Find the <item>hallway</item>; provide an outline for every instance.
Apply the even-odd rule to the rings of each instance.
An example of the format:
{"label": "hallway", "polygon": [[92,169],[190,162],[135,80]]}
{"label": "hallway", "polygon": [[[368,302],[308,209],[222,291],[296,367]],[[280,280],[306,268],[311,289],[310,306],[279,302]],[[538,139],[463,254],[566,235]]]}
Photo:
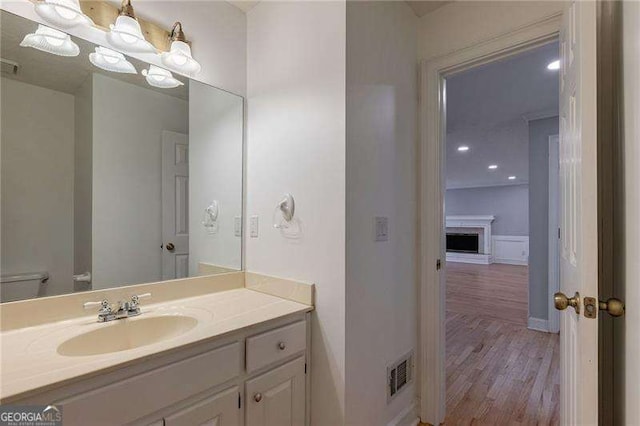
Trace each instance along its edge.
{"label": "hallway", "polygon": [[446,367],[447,413],[445,424],[559,424],[559,335],[534,331],[526,329],[527,317],[528,274],[527,267],[500,264],[478,265],[451,262],[447,264],[447,298],[446,339],[447,363]]}

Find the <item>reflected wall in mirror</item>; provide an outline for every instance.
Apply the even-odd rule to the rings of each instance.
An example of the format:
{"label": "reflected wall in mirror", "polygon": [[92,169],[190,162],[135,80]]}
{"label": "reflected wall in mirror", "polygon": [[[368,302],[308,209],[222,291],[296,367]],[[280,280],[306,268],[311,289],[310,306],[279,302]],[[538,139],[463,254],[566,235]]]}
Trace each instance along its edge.
{"label": "reflected wall in mirror", "polygon": [[155,84],[140,73],[150,65],[127,57],[107,58],[107,62],[127,60],[138,73],[109,72],[92,64],[106,58],[88,59],[91,53],[105,53],[92,43],[72,37],[80,52],[78,56],[59,56],[20,44],[26,35],[39,29],[36,23],[1,10],[1,170],[1,283],[0,298],[5,301],[240,270],[242,249],[243,99],[239,96],[176,75],[174,84]]}

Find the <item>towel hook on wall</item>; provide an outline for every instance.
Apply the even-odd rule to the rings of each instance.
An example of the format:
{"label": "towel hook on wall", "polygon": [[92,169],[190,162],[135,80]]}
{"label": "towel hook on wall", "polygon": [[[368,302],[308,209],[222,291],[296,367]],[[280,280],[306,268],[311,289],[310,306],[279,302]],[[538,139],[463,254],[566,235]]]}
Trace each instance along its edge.
{"label": "towel hook on wall", "polygon": [[[274,217],[273,224],[274,228],[278,229],[287,227],[289,223],[293,220],[295,212],[295,202],[294,198],[291,194],[287,193],[281,200],[277,205],[274,211]],[[275,217],[277,211],[280,211],[285,223],[277,223]]]}

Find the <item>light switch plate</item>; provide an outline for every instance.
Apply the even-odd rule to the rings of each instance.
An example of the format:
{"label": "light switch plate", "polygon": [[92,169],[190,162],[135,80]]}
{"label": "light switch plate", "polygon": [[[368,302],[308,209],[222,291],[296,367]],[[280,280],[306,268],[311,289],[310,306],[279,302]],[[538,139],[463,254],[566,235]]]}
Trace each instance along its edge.
{"label": "light switch plate", "polygon": [[384,241],[388,241],[389,237],[388,228],[388,217],[375,217],[374,225],[375,235],[375,241],[378,242]]}
{"label": "light switch plate", "polygon": [[241,237],[242,235],[242,217],[240,216],[235,216],[234,219],[234,235],[237,237]]}
{"label": "light switch plate", "polygon": [[256,215],[254,215],[250,217],[250,237],[253,238],[257,238],[259,234],[259,217]]}

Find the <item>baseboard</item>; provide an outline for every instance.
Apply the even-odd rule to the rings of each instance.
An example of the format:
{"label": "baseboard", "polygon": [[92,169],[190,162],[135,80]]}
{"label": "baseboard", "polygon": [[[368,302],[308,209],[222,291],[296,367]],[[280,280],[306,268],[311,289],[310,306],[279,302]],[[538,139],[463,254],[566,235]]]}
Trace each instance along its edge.
{"label": "baseboard", "polygon": [[496,257],[494,259],[494,263],[505,264],[511,265],[526,266],[528,265],[528,261],[524,260],[509,259]]}
{"label": "baseboard", "polygon": [[447,252],[446,257],[447,262],[471,263],[472,264],[482,264],[487,265],[493,263],[492,255],[469,253]]}
{"label": "baseboard", "polygon": [[549,327],[548,320],[533,317],[529,317],[528,320],[528,329],[545,332],[549,332]]}
{"label": "baseboard", "polygon": [[411,404],[404,409],[386,425],[389,426],[415,426],[419,424],[420,420],[417,413],[417,404],[415,400]]}

